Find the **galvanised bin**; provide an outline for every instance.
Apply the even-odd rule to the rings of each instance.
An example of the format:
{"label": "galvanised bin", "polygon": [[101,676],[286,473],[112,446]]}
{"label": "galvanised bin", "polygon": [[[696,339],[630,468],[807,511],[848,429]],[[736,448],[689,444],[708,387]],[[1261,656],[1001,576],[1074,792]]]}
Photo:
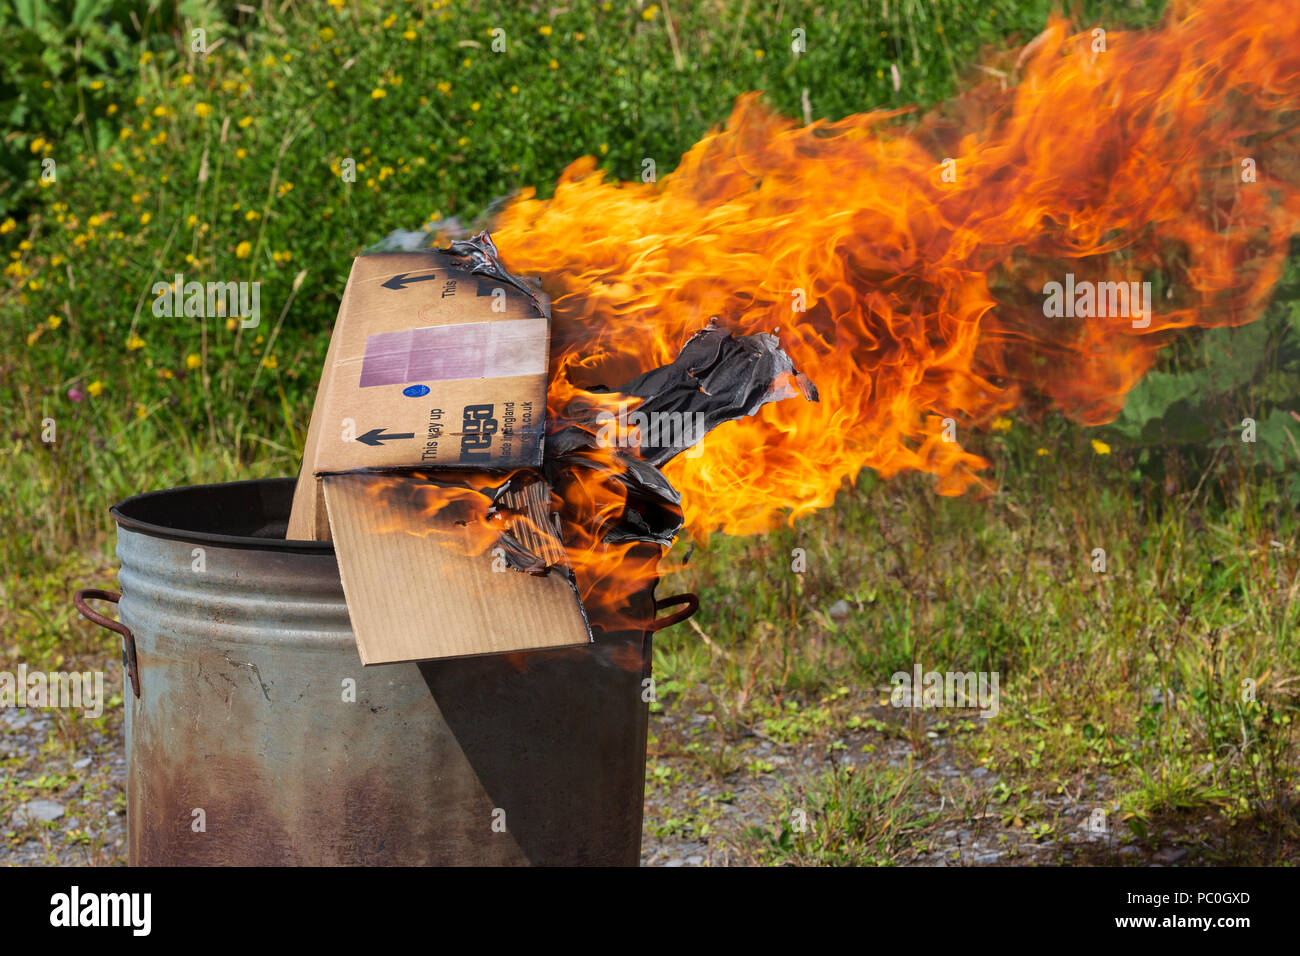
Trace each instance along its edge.
{"label": "galvanised bin", "polygon": [[129,862],[134,865],[636,865],[639,860],[648,713],[643,681],[650,674],[650,633],[689,615],[697,602],[688,594],[658,604],[688,606],[657,622],[653,587],[638,595],[644,631],[605,631],[593,620],[596,643],[587,647],[362,668],[355,645],[331,543],[284,540],[295,479],[272,479],[171,489],[131,497],[111,509],[118,526],[120,625],[88,608],[86,599],[119,599],[107,591],[80,591],[75,601],[85,615],[124,634]]}

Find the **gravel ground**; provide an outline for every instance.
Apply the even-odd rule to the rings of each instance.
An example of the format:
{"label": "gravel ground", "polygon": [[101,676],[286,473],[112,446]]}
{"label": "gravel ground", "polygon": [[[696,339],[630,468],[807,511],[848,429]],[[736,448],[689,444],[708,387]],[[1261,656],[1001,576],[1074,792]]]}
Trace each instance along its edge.
{"label": "gravel ground", "polygon": [[[908,742],[864,730],[835,737],[836,766],[851,765],[867,773],[882,763],[899,770],[911,766],[920,776],[918,815],[934,815],[940,822],[913,838],[913,846],[893,861],[901,865],[938,866],[1132,865],[1161,866],[1196,863],[1200,852],[1223,851],[1222,841],[1169,828],[1157,830],[1150,845],[1134,843],[1125,826],[1094,830],[1095,810],[1112,808],[1111,779],[1103,774],[1072,792],[1023,794],[1040,826],[1013,817],[998,776],[986,768],[966,764],[954,737],[929,730],[927,753],[919,759]],[[692,772],[700,762],[681,743],[690,737],[709,737],[707,717],[697,714],[676,715],[670,711],[653,719],[642,860],[645,866],[745,865],[753,856],[746,849],[745,831],[756,826],[776,834],[790,805],[779,800],[782,791],[831,771],[826,739],[785,745],[754,733],[737,741],[733,761],[742,767],[726,775]],[[710,821],[707,837],[673,831],[710,803],[718,813]],[[656,787],[656,764],[668,767],[667,778],[679,770],[687,779]],[[874,710],[882,722],[897,721],[899,712],[879,706]],[[1212,830],[1212,816],[1195,821]],[[757,763],[774,769],[756,773],[751,768]],[[945,810],[955,819],[945,824]],[[926,724],[940,724],[936,716]]]}
{"label": "gravel ground", "polygon": [[[1078,792],[1024,795],[1051,827],[1046,830],[1007,820],[1006,804],[994,799],[1000,780],[986,768],[965,766],[953,738],[931,731],[928,752],[919,760],[907,742],[866,729],[837,737],[836,762],[870,772],[871,766],[911,767],[922,776],[920,813],[935,814],[940,822],[920,835],[896,862],[908,865],[950,866],[1083,864],[1174,865],[1197,862],[1197,851],[1214,849],[1207,840],[1166,830],[1158,833],[1153,846],[1134,845],[1087,827],[1093,809],[1109,805],[1108,779],[1103,776],[1081,785]],[[747,862],[744,834],[747,828],[779,829],[782,789],[811,780],[829,769],[826,738],[787,745],[755,733],[730,743],[730,769],[701,770],[725,745],[710,716],[671,708],[653,717],[642,860],[648,866],[730,865]],[[1,863],[12,865],[120,865],[125,863],[125,760],[120,706],[99,729],[92,721],[72,720],[50,711],[0,708],[0,758],[5,770],[0,802]],[[944,812],[959,804],[964,808],[950,825],[943,824]],[[707,818],[707,830],[701,836],[700,819]]]}
{"label": "gravel ground", "polygon": [[48,710],[0,708],[0,765],[4,766],[3,787],[0,791],[0,832],[4,839],[0,862],[7,865],[120,865],[125,863],[125,756],[123,744],[121,710],[117,707],[102,731],[87,720],[72,720]]}

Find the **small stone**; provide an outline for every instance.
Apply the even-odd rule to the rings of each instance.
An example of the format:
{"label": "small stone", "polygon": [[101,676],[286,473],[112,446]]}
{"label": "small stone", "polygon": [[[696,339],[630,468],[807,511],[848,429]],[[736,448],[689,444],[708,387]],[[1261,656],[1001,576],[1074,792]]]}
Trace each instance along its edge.
{"label": "small stone", "polygon": [[11,816],[11,825],[16,829],[20,828],[30,822],[50,822],[58,819],[64,815],[63,805],[51,800],[40,799],[31,801],[17,808]]}
{"label": "small stone", "polygon": [[686,861],[680,858],[674,858],[665,863],[664,866],[669,868],[674,867],[680,867],[684,866]]}
{"label": "small stone", "polygon": [[92,761],[92,757],[86,757],[75,761],[72,765],[74,769],[83,769],[89,766]]}
{"label": "small stone", "polygon": [[1168,847],[1160,850],[1154,854],[1153,858],[1158,861],[1165,864],[1173,864],[1179,862],[1187,856],[1187,850],[1182,848]]}
{"label": "small stone", "polygon": [[851,609],[847,601],[841,599],[833,604],[828,610],[829,616],[834,619],[844,619],[848,617]]}
{"label": "small stone", "polygon": [[696,854],[688,857],[686,860],[687,865],[694,866],[701,866],[704,861],[704,856]]}
{"label": "small stone", "polygon": [[978,767],[970,772],[970,777],[973,779],[981,779],[989,775],[990,771],[984,767]]}

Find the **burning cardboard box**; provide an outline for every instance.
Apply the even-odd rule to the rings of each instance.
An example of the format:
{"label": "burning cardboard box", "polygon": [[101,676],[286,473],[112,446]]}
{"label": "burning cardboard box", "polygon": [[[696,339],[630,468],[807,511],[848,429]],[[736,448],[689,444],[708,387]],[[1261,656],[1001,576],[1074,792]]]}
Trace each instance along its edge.
{"label": "burning cardboard box", "polygon": [[440,488],[483,487],[486,473],[541,467],[545,427],[550,304],[540,287],[509,275],[500,266],[486,236],[440,251],[367,255],[355,259],[336,321],[315,402],[287,537],[333,541],[359,654],[366,665],[586,644],[592,637],[559,542],[549,536],[548,496],[535,492],[517,495],[517,536],[547,558],[542,573],[518,574],[476,536],[482,533],[456,512],[454,494],[431,495],[430,473],[437,473]]}

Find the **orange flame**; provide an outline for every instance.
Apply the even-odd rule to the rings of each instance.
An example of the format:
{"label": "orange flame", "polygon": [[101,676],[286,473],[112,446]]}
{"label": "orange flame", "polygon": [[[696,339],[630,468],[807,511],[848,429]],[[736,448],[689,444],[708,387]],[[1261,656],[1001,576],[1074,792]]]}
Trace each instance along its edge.
{"label": "orange flame", "polygon": [[[1060,18],[995,74],[1020,77],[1015,86],[991,80],[904,129],[896,112],[871,112],[801,127],[764,109],[753,94],[740,98],[726,126],[705,137],[658,183],[610,183],[589,156],[568,167],[548,201],[528,191],[502,213],[493,234],[511,271],[539,275],[555,297],[549,411],[553,423],[571,401],[617,402],[583,389],[616,384],[673,359],[688,338],[716,315],[736,333],[772,332],[821,392],[821,403],[785,400],[710,433],[699,457],[678,456],[664,471],[680,492],[691,532],[751,533],[832,503],[837,490],[867,467],[886,477],[911,469],[933,474],[940,494],[959,494],[977,484],[986,461],[945,436],[944,419],[977,429],[1009,407],[1056,408],[1086,425],[1110,421],[1176,329],[1243,324],[1258,317],[1282,268],[1289,239],[1300,226],[1300,187],[1293,157],[1300,153],[1300,21],[1284,2],[1175,1],[1160,29],[1133,32],[1072,33]],[[613,452],[590,453],[605,469],[575,470],[554,490],[569,556],[590,611],[628,606],[627,595],[655,578],[654,549],[604,545],[602,522],[624,504]],[[1070,273],[1079,283],[1167,282],[1142,316],[1049,317],[1044,290]]]}
{"label": "orange flame", "polygon": [[[822,394],[821,404],[785,400],[708,435],[700,458],[679,457],[664,470],[681,493],[690,530],[750,533],[831,503],[840,486],[866,466],[887,477],[908,469],[935,474],[939,493],[958,494],[977,483],[986,461],[943,438],[942,420],[978,427],[1008,408],[1053,406],[1087,425],[1111,420],[1174,329],[1239,324],[1256,319],[1280,273],[1288,241],[1300,222],[1295,111],[1300,105],[1300,23],[1287,3],[1175,2],[1160,30],[1105,33],[1103,51],[1093,31],[1073,35],[1058,18],[1020,56],[1018,85],[1008,89],[993,80],[904,131],[893,122],[899,113],[872,112],[803,127],[763,110],[754,94],[741,98],[725,127],[705,137],[658,183],[609,183],[589,156],[568,167],[549,201],[528,192],[504,211],[493,233],[511,270],[540,276],[556,298],[550,405],[556,412],[582,384],[616,383],[672,359],[686,339],[715,315],[736,332],[772,331]],[[1129,317],[1047,318],[1043,287],[1069,272],[1081,282],[1142,282],[1162,273],[1171,279],[1142,328]],[[1243,182],[1243,160],[1250,160],[1257,182]]]}

